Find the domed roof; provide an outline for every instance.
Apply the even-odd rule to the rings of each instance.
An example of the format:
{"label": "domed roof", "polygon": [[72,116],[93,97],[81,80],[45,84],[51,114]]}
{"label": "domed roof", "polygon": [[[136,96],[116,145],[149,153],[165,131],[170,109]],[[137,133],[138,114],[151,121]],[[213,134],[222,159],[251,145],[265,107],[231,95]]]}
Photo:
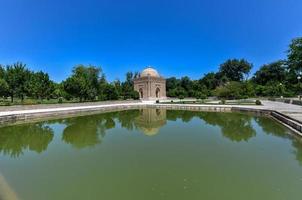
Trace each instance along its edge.
{"label": "domed roof", "polygon": [[140,77],[149,77],[147,76],[156,77],[160,77],[159,73],[157,72],[158,71],[150,67],[148,67],[142,71],[140,75]]}

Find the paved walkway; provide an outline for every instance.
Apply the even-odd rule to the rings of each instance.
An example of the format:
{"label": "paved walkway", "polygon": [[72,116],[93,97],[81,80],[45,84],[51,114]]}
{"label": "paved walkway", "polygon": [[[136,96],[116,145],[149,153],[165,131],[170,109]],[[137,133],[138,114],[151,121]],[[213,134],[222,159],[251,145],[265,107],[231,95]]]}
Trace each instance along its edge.
{"label": "paved walkway", "polygon": [[299,121],[302,122],[302,106],[290,104],[279,102],[267,101],[263,101],[263,106],[265,109],[274,110],[279,112],[290,117]]}
{"label": "paved walkway", "polygon": [[[68,104],[46,105],[24,106],[0,107],[0,116],[5,116],[23,114],[35,114],[49,112],[57,112],[83,110],[97,109],[114,107],[121,106],[145,105],[150,104],[150,102],[126,101],[121,101],[117,102],[98,102],[92,103],[72,104]],[[272,110],[277,111],[292,118],[302,122],[302,106],[271,101],[262,101],[263,105],[262,106],[250,105],[208,105],[189,104],[189,106],[210,107],[226,107],[247,108],[255,109]],[[182,106],[186,106],[186,104],[179,104]],[[168,103],[164,105],[169,105]],[[174,103],[170,105],[175,105]]]}

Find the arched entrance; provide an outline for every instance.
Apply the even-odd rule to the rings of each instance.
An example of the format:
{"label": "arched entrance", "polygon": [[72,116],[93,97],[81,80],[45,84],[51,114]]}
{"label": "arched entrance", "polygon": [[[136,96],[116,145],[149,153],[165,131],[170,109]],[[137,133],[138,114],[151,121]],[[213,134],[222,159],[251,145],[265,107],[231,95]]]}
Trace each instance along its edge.
{"label": "arched entrance", "polygon": [[156,98],[160,98],[160,89],[158,87],[156,90]]}
{"label": "arched entrance", "polygon": [[141,88],[140,87],[139,92],[140,98],[143,99],[143,89]]}

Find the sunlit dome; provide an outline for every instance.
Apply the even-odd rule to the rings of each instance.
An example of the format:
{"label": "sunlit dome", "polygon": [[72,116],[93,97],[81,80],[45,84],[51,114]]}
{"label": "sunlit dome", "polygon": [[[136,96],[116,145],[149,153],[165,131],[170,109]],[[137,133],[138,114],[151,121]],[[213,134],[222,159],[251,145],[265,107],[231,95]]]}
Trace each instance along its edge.
{"label": "sunlit dome", "polygon": [[160,77],[159,72],[158,74],[157,70],[156,70],[151,67],[149,67],[145,69],[141,72],[140,76],[143,77],[149,77],[147,76],[154,77]]}

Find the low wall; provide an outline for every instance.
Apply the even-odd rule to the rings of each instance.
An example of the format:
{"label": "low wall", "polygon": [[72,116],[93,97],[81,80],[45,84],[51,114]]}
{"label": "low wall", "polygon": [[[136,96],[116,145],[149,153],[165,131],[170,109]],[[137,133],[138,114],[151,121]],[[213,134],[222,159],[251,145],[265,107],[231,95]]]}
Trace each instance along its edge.
{"label": "low wall", "polygon": [[75,109],[71,108],[67,110],[62,110],[58,109],[54,110],[50,110],[42,112],[32,112],[7,115],[0,116],[0,125],[3,126],[35,121],[43,121],[49,119],[65,118],[70,117],[86,115],[117,111],[134,109],[147,108],[155,108],[161,109],[180,110],[200,111],[213,112],[248,112],[253,113],[257,115],[263,115],[270,116],[276,120],[290,128],[295,131],[298,135],[302,136],[302,124],[297,120],[293,119],[288,116],[273,110],[269,110],[258,108],[240,107],[217,105],[204,105],[200,106],[196,105],[176,104],[145,104],[133,103],[131,104],[109,104],[102,106],[83,106],[83,108],[79,107]]}

